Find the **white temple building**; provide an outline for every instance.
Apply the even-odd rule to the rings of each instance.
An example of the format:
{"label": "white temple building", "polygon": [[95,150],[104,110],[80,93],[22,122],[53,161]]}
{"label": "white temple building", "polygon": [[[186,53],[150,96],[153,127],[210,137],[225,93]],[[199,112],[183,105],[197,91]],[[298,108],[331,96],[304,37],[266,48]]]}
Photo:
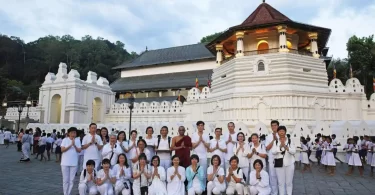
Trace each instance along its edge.
{"label": "white temple building", "polygon": [[80,80],[78,72],[73,69],[67,74],[66,65],[61,63],[57,74],[49,73],[40,89],[39,104],[36,110],[40,119],[40,124],[29,124],[29,128],[39,126],[47,130],[60,129],[73,125],[87,130],[89,122],[95,122],[110,129],[128,130],[129,116],[129,96],[134,95],[135,101],[132,118],[132,129],[137,129],[143,136],[146,126],[153,126],[157,133],[162,125],[169,126],[169,135],[177,135],[178,125],[185,125],[189,134],[194,133],[196,120],[206,121],[206,130],[212,134],[215,127],[222,127],[226,131],[227,122],[235,121],[237,131],[243,131],[247,135],[254,133],[269,134],[271,120],[278,120],[282,125],[286,125],[293,139],[299,140],[300,135],[314,137],[316,133],[329,134],[336,133],[343,144],[348,136],[359,135],[375,135],[375,95],[367,100],[363,87],[357,78],[350,78],[344,85],[339,79],[333,78],[328,82],[327,69],[330,59],[327,55],[328,49],[326,45],[332,30],[293,21],[266,3],[261,3],[255,11],[241,24],[230,28],[209,44],[197,44],[146,51],[137,58],[116,67],[121,73],[121,77],[110,85],[106,79],[101,77],[97,78],[96,73],[89,72],[86,81]]}

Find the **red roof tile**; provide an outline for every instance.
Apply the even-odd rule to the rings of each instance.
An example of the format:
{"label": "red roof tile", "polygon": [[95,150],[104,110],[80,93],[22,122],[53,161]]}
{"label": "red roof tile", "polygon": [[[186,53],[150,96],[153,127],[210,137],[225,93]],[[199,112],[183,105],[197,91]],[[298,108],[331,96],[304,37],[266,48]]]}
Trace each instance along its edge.
{"label": "red roof tile", "polygon": [[241,24],[236,27],[249,27],[254,25],[258,25],[276,23],[281,22],[292,21],[286,16],[268,4],[266,3],[261,3],[253,13]]}

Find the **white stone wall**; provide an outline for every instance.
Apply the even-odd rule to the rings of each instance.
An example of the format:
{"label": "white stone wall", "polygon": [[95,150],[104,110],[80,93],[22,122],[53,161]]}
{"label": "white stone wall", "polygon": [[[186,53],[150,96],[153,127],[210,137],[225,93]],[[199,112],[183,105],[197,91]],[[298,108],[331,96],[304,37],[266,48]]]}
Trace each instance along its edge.
{"label": "white stone wall", "polygon": [[102,122],[104,121],[105,114],[109,112],[109,108],[114,102],[115,93],[111,91],[108,80],[100,76],[98,80],[96,73],[89,71],[86,81],[80,80],[79,72],[73,69],[67,74],[66,64],[60,63],[58,72],[56,75],[52,73],[47,73],[45,81],[40,89],[38,105],[37,110],[40,114],[40,121],[44,123],[67,123],[71,124],[76,123],[90,123],[91,121]]}
{"label": "white stone wall", "polygon": [[[19,117],[18,107],[9,107],[11,108],[7,108],[6,114],[4,118],[11,121],[18,121]],[[29,110],[28,114],[30,119],[39,120],[40,118],[40,112],[37,111],[36,107],[29,107]],[[27,114],[27,107],[24,107],[22,112],[21,115],[21,120],[25,118],[26,118]]]}

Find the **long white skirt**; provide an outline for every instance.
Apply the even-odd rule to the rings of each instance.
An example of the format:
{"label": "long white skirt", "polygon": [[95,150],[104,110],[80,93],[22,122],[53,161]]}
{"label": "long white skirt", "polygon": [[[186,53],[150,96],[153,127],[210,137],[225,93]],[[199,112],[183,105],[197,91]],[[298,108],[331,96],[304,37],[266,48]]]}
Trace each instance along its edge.
{"label": "long white skirt", "polygon": [[[326,165],[327,165],[327,158],[326,160],[327,156],[325,153],[327,152],[323,151],[322,155],[321,164]],[[324,155],[323,156],[323,154],[324,154]]]}
{"label": "long white skirt", "polygon": [[3,145],[4,143],[4,135],[2,135],[4,134],[0,135],[0,145]]}
{"label": "long white skirt", "polygon": [[374,167],[375,167],[375,155],[373,153],[373,157],[371,162],[371,166]]}
{"label": "long white skirt", "polygon": [[335,160],[333,152],[327,152],[325,156],[326,160],[326,164],[324,165],[331,166],[336,166],[336,160]]}
{"label": "long white skirt", "polygon": [[173,181],[167,184],[167,189],[168,195],[184,195],[185,193],[185,187],[184,182],[178,181]]}
{"label": "long white skirt", "polygon": [[167,192],[165,183],[163,182],[158,178],[154,178],[151,185],[149,186],[148,191],[149,192],[148,195],[167,195]]}
{"label": "long white skirt", "polygon": [[307,152],[301,152],[301,158],[302,156],[301,161],[303,164],[309,164],[309,161]]}
{"label": "long white skirt", "polygon": [[367,164],[370,165],[371,165],[372,161],[373,155],[371,151],[367,151]]}
{"label": "long white skirt", "polygon": [[353,152],[349,160],[349,163],[348,164],[352,166],[362,166],[362,162],[361,161],[358,153],[355,153]]}
{"label": "long white skirt", "polygon": [[348,163],[349,163],[349,160],[351,156],[351,154],[352,153],[348,152],[346,154],[345,162]]}

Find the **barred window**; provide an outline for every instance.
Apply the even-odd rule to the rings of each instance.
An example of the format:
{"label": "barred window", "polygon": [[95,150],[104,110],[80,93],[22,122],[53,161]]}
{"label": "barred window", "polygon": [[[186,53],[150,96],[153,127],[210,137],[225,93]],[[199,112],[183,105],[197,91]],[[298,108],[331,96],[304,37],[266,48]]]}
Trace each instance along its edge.
{"label": "barred window", "polygon": [[259,62],[258,65],[258,71],[265,71],[265,66],[263,62]]}

